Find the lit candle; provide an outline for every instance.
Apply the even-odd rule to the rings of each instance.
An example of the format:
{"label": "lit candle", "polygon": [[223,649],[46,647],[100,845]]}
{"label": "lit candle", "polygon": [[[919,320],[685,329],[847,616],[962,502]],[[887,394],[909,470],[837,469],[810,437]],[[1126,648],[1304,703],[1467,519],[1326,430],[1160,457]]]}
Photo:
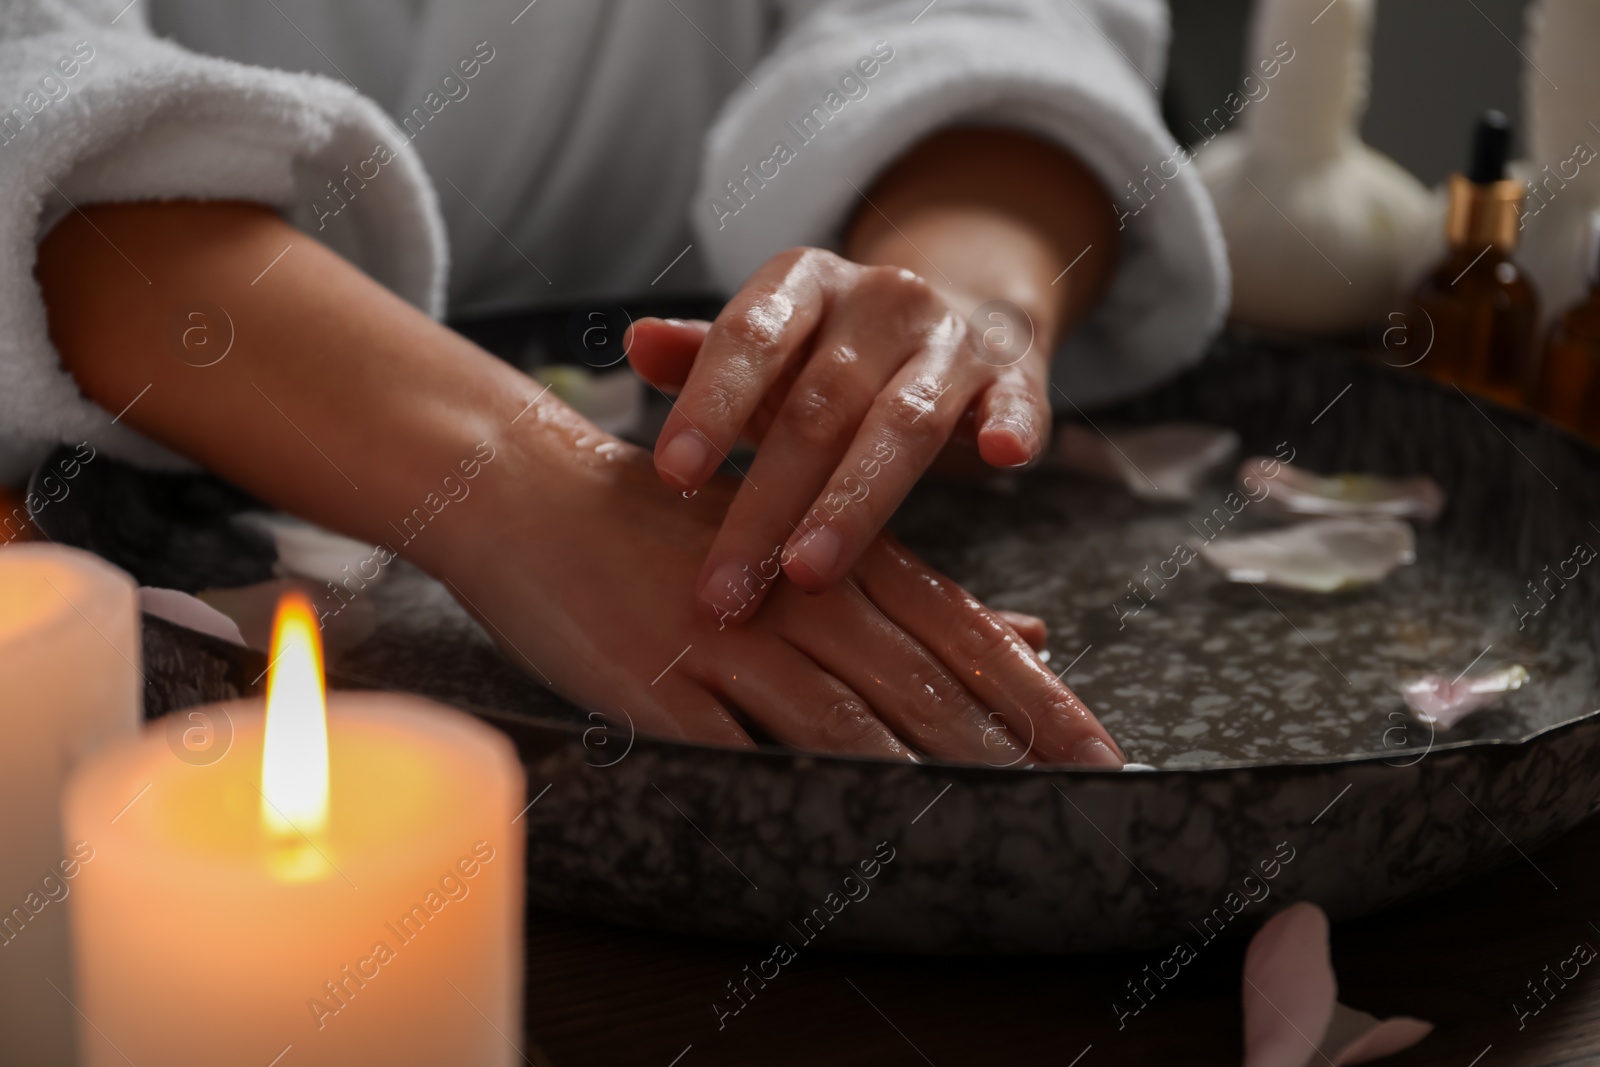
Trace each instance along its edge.
{"label": "lit candle", "polygon": [[181,733],[158,722],[141,739],[88,761],[72,778],[63,807],[68,839],[88,841],[96,856],[78,877],[71,906],[84,1065],[224,1065],[519,1063],[523,846],[515,823],[524,792],[523,772],[507,739],[468,715],[395,694],[333,694],[324,712],[320,646],[310,604],[296,595],[285,600],[276,622],[266,703],[242,701],[179,713],[182,729],[211,730],[212,752],[204,759],[170,740]]}
{"label": "lit candle", "polygon": [[134,735],[140,718],[139,623],[135,584],[126,574],[88,553],[48,544],[10,544],[0,550],[0,811],[0,1066],[65,1067],[75,1062],[76,1016],[67,998],[72,993],[65,903],[83,866],[70,847],[63,855],[59,799],[70,766],[97,745]]}

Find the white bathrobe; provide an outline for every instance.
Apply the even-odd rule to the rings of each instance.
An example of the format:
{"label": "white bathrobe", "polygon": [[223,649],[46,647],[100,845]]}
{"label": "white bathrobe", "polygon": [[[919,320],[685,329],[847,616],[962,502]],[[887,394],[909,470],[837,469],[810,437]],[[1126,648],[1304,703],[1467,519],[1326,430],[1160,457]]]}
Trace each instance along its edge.
{"label": "white bathrobe", "polygon": [[1117,203],[1143,208],[1123,217],[1120,268],[1106,301],[1056,354],[1055,381],[1080,406],[1103,402],[1147,386],[1197,357],[1227,307],[1226,258],[1213,210],[1191,168],[1167,182],[1151,174],[1175,149],[1156,107],[1169,25],[1161,0],[533,0],[233,0],[5,0],[0,3],[0,398],[0,477],[17,474],[55,443],[87,441],[109,454],[154,466],[174,459],[83,398],[53,352],[32,270],[37,240],[75,204],[185,197],[261,200],[428,314],[480,311],[593,298],[735,290],[764,259],[793,245],[833,246],[877,172],[925,134],[952,123],[1005,124],[1065,144],[1101,177]]}

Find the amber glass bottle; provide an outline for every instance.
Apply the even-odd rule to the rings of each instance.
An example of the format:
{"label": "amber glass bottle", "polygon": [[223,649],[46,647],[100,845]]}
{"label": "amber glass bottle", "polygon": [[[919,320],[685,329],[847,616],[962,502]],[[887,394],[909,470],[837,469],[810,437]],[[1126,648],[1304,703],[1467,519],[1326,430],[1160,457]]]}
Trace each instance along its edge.
{"label": "amber glass bottle", "polygon": [[1539,312],[1535,289],[1510,257],[1517,240],[1520,211],[1524,193],[1521,182],[1504,177],[1510,146],[1510,128],[1502,113],[1490,111],[1480,119],[1474,134],[1472,163],[1467,174],[1451,175],[1446,228],[1450,251],[1418,288],[1414,300],[1432,324],[1434,341],[1424,367],[1437,378],[1487,396],[1509,406],[1521,406],[1531,392],[1536,365],[1534,344]]}
{"label": "amber glass bottle", "polygon": [[1544,352],[1539,388],[1535,400],[1537,410],[1559,425],[1600,442],[1600,212],[1591,215],[1588,261],[1590,287],[1586,298],[1567,310],[1552,327]]}

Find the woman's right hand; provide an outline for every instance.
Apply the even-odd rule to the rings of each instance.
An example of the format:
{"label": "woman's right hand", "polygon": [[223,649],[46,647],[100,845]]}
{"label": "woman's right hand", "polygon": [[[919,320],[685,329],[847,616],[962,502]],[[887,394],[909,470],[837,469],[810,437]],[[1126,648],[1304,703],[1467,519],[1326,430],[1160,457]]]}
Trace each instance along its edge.
{"label": "woman's right hand", "polygon": [[644,732],[712,744],[749,746],[753,733],[800,749],[911,760],[915,755],[1001,766],[1041,762],[1121,766],[1115,743],[1079,700],[1046,669],[1010,624],[888,538],[877,539],[845,582],[814,596],[773,574],[767,607],[747,625],[728,627],[694,598],[694,582],[737,485],[718,478],[689,499],[659,482],[647,453],[601,433],[549,398],[538,405],[545,439],[561,438],[568,460],[553,479],[547,447],[537,462],[538,497],[526,492],[516,440],[486,472],[475,492],[487,491],[482,511],[451,531],[457,541],[443,575],[509,656],[571,700],[619,722],[625,715]]}

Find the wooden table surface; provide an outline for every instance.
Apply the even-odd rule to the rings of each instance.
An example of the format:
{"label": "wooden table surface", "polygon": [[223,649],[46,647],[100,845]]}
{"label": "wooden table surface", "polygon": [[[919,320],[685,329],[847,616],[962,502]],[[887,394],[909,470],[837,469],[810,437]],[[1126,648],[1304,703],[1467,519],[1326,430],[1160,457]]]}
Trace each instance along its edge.
{"label": "wooden table surface", "polygon": [[[1240,1065],[1240,944],[1212,944],[1119,1033],[1110,1003],[1117,989],[1161,952],[1078,957],[968,959],[875,956],[806,949],[720,1030],[711,1002],[727,998],[725,983],[767,955],[766,948],[642,932],[538,911],[529,916],[526,1059],[539,1067],[767,1065],[935,1065],[1042,1064],[1077,1067],[1135,1064]],[[1524,984],[1569,957],[1579,941],[1600,946],[1600,824],[1598,817],[1547,848],[1477,881],[1374,917],[1335,925],[1331,942],[1343,1003],[1379,1016],[1407,1014],[1434,1022],[1435,1032],[1408,1052],[1379,1062],[1400,1067],[1600,1064],[1600,966],[1586,968],[1520,1029],[1512,1001],[1534,1006]]]}

